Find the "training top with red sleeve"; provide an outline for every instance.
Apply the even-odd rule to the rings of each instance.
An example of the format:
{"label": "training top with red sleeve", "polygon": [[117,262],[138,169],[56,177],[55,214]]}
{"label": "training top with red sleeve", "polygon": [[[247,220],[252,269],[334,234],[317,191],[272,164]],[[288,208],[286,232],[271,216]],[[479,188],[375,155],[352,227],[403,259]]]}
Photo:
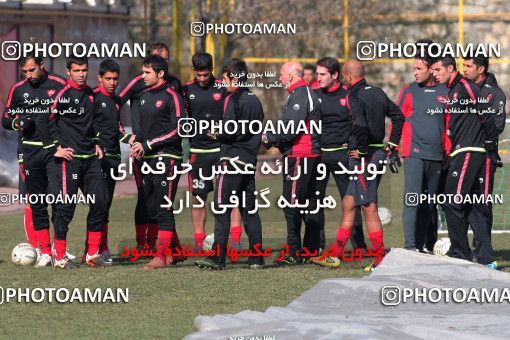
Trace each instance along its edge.
{"label": "training top with red sleeve", "polygon": [[[270,132],[267,133],[267,138],[270,143],[277,146],[281,153],[286,156],[297,157],[320,157],[320,137],[317,131],[311,129],[310,127],[312,120],[318,127],[320,119],[320,113],[319,102],[316,93],[308,86],[307,82],[301,79],[287,89],[289,95],[282,110],[281,119],[287,130],[290,123],[294,128],[293,132],[291,128],[286,131],[281,131],[274,134]],[[305,122],[307,132],[296,133],[301,122]]]}
{"label": "training top with red sleeve", "polygon": [[[138,75],[132,79],[119,89],[119,96],[123,104],[130,100],[131,114],[131,122],[133,134],[135,134],[139,130],[140,124],[140,115],[137,110],[141,95],[148,89],[143,80],[142,75]],[[181,82],[175,75],[167,74],[164,79],[166,88],[171,88],[180,95],[183,95]]]}
{"label": "training top with red sleeve", "polygon": [[184,106],[182,96],[172,89],[168,87],[166,82],[152,87],[143,93],[137,104],[138,112],[142,113],[140,124],[140,130],[136,137],[136,142],[142,143],[146,158],[156,157],[160,156],[181,159],[182,155],[181,138],[178,132],[178,123],[179,119],[185,117]]}
{"label": "training top with red sleeve", "polygon": [[366,80],[363,78],[350,87],[350,94],[359,101],[364,109],[365,117],[368,128],[368,145],[374,147],[383,147],[383,142],[385,135],[385,116],[391,119],[391,131],[387,142],[392,146],[398,146],[401,136],[402,128],[404,121],[404,117],[398,106],[394,102],[390,100],[386,94],[381,88],[367,84]]}
{"label": "training top with red sleeve", "polygon": [[445,111],[446,135],[448,141],[446,151],[452,157],[461,152],[477,152],[484,153],[497,147],[497,132],[492,120],[493,116],[486,114],[480,114],[481,112],[478,101],[482,96],[480,88],[472,81],[462,76],[457,72],[456,76],[452,79],[448,85],[449,91]]}
{"label": "training top with red sleeve", "polygon": [[59,92],[51,109],[50,119],[50,123],[55,122],[55,128],[51,131],[57,146],[66,147],[73,148],[75,157],[92,157],[95,153],[95,147],[97,143],[97,137],[94,128],[94,92],[87,84],[80,86],[69,78],[65,87]]}
{"label": "training top with red sleeve", "polygon": [[443,154],[443,148],[442,141],[445,128],[444,117],[444,110],[445,106],[444,101],[448,94],[448,90],[446,86],[441,84],[437,84],[428,86],[414,82],[403,87],[400,92],[397,102],[405,118],[402,130],[399,153],[403,157],[411,157],[429,160],[438,161],[442,160]]}
{"label": "training top with red sleeve", "polygon": [[348,149],[350,150],[357,149],[359,146],[354,134],[354,123],[355,121],[358,129],[359,123],[359,118],[364,119],[363,108],[359,102],[349,94],[348,88],[339,82],[338,84],[328,89],[316,89],[315,92],[317,94],[320,105],[320,114],[322,125],[322,129],[320,139],[321,151],[334,151],[342,149]]}
{"label": "training top with red sleeve", "polygon": [[505,109],[506,103],[506,97],[504,93],[498,85],[497,81],[493,73],[488,73],[482,81],[478,85],[480,86],[482,94],[482,98],[484,98],[484,103],[481,103],[481,110],[488,110],[487,112],[493,116],[495,127],[498,134],[502,133],[505,127],[506,123],[506,113]]}
{"label": "training top with red sleeve", "polygon": [[120,111],[122,103],[119,97],[114,94],[110,94],[101,84],[93,90],[94,94],[94,105],[95,117],[94,122],[95,126],[94,129],[98,134],[99,144],[105,153],[106,156],[119,157],[121,156],[120,146],[119,142],[128,143],[131,135],[127,134],[126,133],[120,119]]}
{"label": "training top with red sleeve", "polygon": [[[200,86],[196,80],[185,83],[183,88],[184,96],[188,117],[196,120],[197,124],[201,121],[216,122],[220,122],[223,114],[223,101],[226,96],[226,92],[223,87],[219,86],[222,81],[211,78],[210,82],[204,87]],[[190,139],[191,152],[196,153],[200,153],[216,151],[219,152],[220,142],[207,137],[207,131],[198,131],[196,135]]]}
{"label": "training top with red sleeve", "polygon": [[16,130],[15,124],[19,122],[21,129],[21,136],[24,144],[28,144],[34,147],[43,147],[50,150],[54,145],[50,133],[49,123],[50,109],[59,91],[67,84],[64,78],[50,74],[44,68],[41,79],[36,83],[31,83],[26,79],[17,83],[11,88],[5,109],[2,118],[2,124],[5,129]]}

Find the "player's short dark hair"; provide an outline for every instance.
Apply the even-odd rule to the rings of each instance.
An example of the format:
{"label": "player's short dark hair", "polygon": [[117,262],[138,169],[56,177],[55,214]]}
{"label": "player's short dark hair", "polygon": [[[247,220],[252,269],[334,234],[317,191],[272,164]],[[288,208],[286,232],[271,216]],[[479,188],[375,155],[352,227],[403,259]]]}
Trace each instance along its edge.
{"label": "player's short dark hair", "polygon": [[105,59],[100,63],[99,70],[99,75],[102,76],[107,72],[117,73],[120,74],[120,69],[119,64],[115,61],[111,59]]}
{"label": "player's short dark hair", "polygon": [[332,75],[337,71],[339,75],[340,73],[340,65],[337,59],[335,58],[329,57],[325,57],[320,59],[317,61],[317,66],[319,66],[327,68],[329,73]]}
{"label": "player's short dark hair", "polygon": [[[440,52],[438,50],[439,46],[433,45],[433,41],[429,39],[421,39],[416,42],[417,47],[416,51],[415,58],[423,61],[426,65],[430,67],[431,65],[439,60],[439,58],[430,56],[432,55],[436,55]],[[429,49],[433,52],[434,53],[429,53]],[[425,45],[422,50],[422,45]]]}
{"label": "player's short dark hair", "polygon": [[155,71],[157,75],[160,71],[164,71],[164,75],[166,76],[168,72],[168,62],[163,58],[157,55],[150,55],[143,60],[143,66],[151,68]]}
{"label": "player's short dark hair", "polygon": [[227,75],[230,79],[234,78],[234,74],[240,75],[241,74],[245,74],[237,79],[241,82],[243,82],[247,81],[247,76],[248,70],[247,65],[245,61],[239,58],[231,58],[222,68],[222,74],[228,73],[227,74]]}
{"label": "player's short dark hair", "polygon": [[163,43],[159,42],[155,42],[150,45],[150,51],[152,55],[152,52],[157,52],[158,54],[162,52],[162,51],[166,51],[168,55],[169,53],[169,49],[167,45]]}
{"label": "player's short dark hair", "polygon": [[204,52],[196,52],[192,57],[192,61],[193,69],[197,71],[209,70],[212,71],[213,67],[213,59],[211,55],[211,54]]}
{"label": "player's short dark hair", "polygon": [[467,60],[473,60],[473,63],[478,67],[484,66],[484,73],[487,74],[489,67],[489,58],[484,56],[478,56],[472,57],[468,56],[464,59]]}
{"label": "player's short dark hair", "polygon": [[311,64],[305,64],[303,67],[304,70],[311,70],[313,74],[314,73],[316,72],[316,68],[315,65]]}
{"label": "player's short dark hair", "polygon": [[25,66],[28,62],[29,60],[33,59],[34,61],[37,65],[41,65],[43,61],[43,58],[40,56],[36,56],[35,53],[31,52],[26,55],[21,57],[18,62],[21,67]]}
{"label": "player's short dark hair", "polygon": [[68,70],[70,70],[72,65],[72,64],[81,65],[88,65],[88,58],[84,56],[82,57],[78,57],[74,55],[72,55],[66,59],[66,65]]}
{"label": "player's short dark hair", "polygon": [[457,70],[456,63],[456,59],[451,56],[445,56],[441,58],[437,61],[440,61],[445,68],[451,65],[452,65],[454,70]]}

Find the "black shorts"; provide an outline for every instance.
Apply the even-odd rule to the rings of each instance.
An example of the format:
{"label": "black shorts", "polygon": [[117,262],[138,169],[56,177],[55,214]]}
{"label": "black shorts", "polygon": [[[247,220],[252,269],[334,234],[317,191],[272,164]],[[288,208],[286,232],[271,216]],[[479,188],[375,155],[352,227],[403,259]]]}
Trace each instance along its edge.
{"label": "black shorts", "polygon": [[[378,188],[382,175],[377,175],[372,179],[373,175],[368,171],[368,164],[375,164],[378,171],[383,169],[386,164],[382,163],[386,160],[386,155],[382,149],[373,149],[369,148],[368,154],[365,158],[365,172],[361,174],[350,175],[349,183],[346,194],[354,197],[355,205],[358,206],[378,202],[378,196],[377,194]],[[359,169],[361,162],[359,159],[349,158],[349,170]]]}
{"label": "black shorts", "polygon": [[212,179],[201,179],[200,174],[204,177],[211,177],[213,166],[218,165],[220,153],[218,151],[213,153],[190,153],[189,163],[191,164],[192,170],[188,174],[188,183],[189,191],[195,196],[204,197],[214,190],[213,181]]}

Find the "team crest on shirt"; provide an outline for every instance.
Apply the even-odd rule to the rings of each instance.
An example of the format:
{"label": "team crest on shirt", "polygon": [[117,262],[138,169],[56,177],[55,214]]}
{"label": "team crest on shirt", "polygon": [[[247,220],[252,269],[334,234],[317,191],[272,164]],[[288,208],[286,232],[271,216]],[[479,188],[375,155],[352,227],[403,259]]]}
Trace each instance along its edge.
{"label": "team crest on shirt", "polygon": [[455,177],[459,176],[458,175],[458,173],[459,172],[456,171],[452,172],[452,176]]}
{"label": "team crest on shirt", "polygon": [[299,110],[300,107],[299,104],[294,104],[293,107],[294,110]]}
{"label": "team crest on shirt", "polygon": [[189,97],[189,99],[193,100],[195,97],[195,95],[194,94],[190,94]]}
{"label": "team crest on shirt", "polygon": [[163,104],[163,100],[157,100],[155,104],[156,108],[160,108]]}
{"label": "team crest on shirt", "polygon": [[222,95],[220,94],[222,93],[213,93],[213,98],[215,101],[219,101],[220,100]]}
{"label": "team crest on shirt", "polygon": [[79,104],[79,99],[75,98],[77,99],[74,100],[75,104]]}
{"label": "team crest on shirt", "polygon": [[47,93],[49,97],[53,97],[56,91],[55,89],[51,89],[47,91]]}
{"label": "team crest on shirt", "polygon": [[28,98],[29,96],[29,94],[28,93],[24,93],[23,96],[24,98]]}
{"label": "team crest on shirt", "polygon": [[101,105],[104,109],[106,107],[106,103],[103,102]]}
{"label": "team crest on shirt", "polygon": [[342,106],[346,106],[347,103],[345,98],[340,98],[340,105]]}

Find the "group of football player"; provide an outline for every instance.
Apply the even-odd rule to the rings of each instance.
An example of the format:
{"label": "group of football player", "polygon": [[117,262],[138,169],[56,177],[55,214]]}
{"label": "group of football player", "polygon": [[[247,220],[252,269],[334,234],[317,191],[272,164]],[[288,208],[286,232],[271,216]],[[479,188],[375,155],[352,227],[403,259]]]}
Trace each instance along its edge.
{"label": "group of football player", "polygon": [[[350,59],[341,66],[336,57],[320,58],[314,66],[291,61],[281,65],[279,80],[289,93],[279,119],[288,124],[321,122],[322,131],[260,133],[248,132],[200,131],[189,139],[189,158],[184,160],[180,121],[184,117],[224,124],[242,121],[265,121],[262,103],[246,84],[249,72],[245,61],[237,58],[229,59],[220,69],[221,79],[215,79],[212,55],[199,51],[192,56],[194,79],[184,84],[168,72],[169,49],[163,43],[154,43],[143,62],[140,75],[119,87],[120,67],[113,59],[102,60],[99,68],[97,88],[88,87],[88,59],[81,57],[67,57],[67,79],[48,73],[41,58],[32,54],[21,58],[19,63],[24,79],[12,86],[2,120],[3,128],[19,131],[20,192],[26,194],[78,195],[78,189],[96,198],[89,206],[86,224],[87,230],[82,262],[92,267],[113,265],[108,244],[109,215],[121,158],[120,142],[128,144],[138,193],[135,214],[136,247],[153,249],[153,258],[143,267],[148,270],[170,266],[185,260],[177,233],[173,207],[165,203],[174,201],[185,160],[192,167],[187,176],[193,204],[206,201],[209,193],[213,191],[213,211],[223,211],[215,216],[213,253],[194,262],[199,268],[224,269],[229,249],[240,250],[243,225],[249,242],[248,266],[254,269],[264,267],[262,248],[262,223],[256,208],[256,186],[257,158],[261,148],[278,148],[287,164],[283,174],[282,195],[289,204],[283,210],[287,228],[287,250],[275,263],[280,266],[313,263],[330,267],[339,267],[348,239],[354,248],[371,254],[373,261],[366,269],[373,270],[384,258],[383,228],[378,213],[378,187],[385,167],[396,173],[404,157],[405,179],[404,194],[492,194],[495,167],[502,165],[497,148],[498,135],[503,131],[505,120],[505,98],[489,68],[488,58],[464,59],[465,77],[458,73],[454,57],[435,58],[418,54],[412,63],[416,81],[402,88],[396,105],[382,89],[366,82],[363,63]],[[53,204],[51,221],[54,228],[53,244],[50,239],[50,221],[47,202],[31,202],[25,208],[25,229],[29,243],[40,252],[35,267],[52,266],[69,270],[78,267],[66,245],[68,227],[74,216],[76,202],[68,201]],[[445,203],[442,207],[445,212],[451,244],[449,256],[473,260],[467,237],[469,225],[474,231],[476,261],[497,268],[491,243],[492,205]],[[405,204],[403,211],[405,248],[414,251],[430,252],[437,238],[437,207],[434,203]],[[334,179],[342,200],[340,225],[333,244],[326,245],[324,208],[315,206],[325,196],[330,175]],[[196,253],[203,251],[207,210],[204,206],[191,208]],[[131,133],[127,134],[121,122],[120,109],[128,102],[130,107]],[[370,248],[364,242],[361,212],[364,216]],[[244,204],[230,206],[233,191]],[[159,168],[162,164],[164,171],[142,171],[144,166]],[[311,202],[306,212],[295,202]],[[322,166],[326,176],[318,180],[318,166]],[[386,116],[392,121],[386,138]],[[212,180],[213,168],[222,170]],[[301,228],[304,221],[305,231],[302,239]]]}

